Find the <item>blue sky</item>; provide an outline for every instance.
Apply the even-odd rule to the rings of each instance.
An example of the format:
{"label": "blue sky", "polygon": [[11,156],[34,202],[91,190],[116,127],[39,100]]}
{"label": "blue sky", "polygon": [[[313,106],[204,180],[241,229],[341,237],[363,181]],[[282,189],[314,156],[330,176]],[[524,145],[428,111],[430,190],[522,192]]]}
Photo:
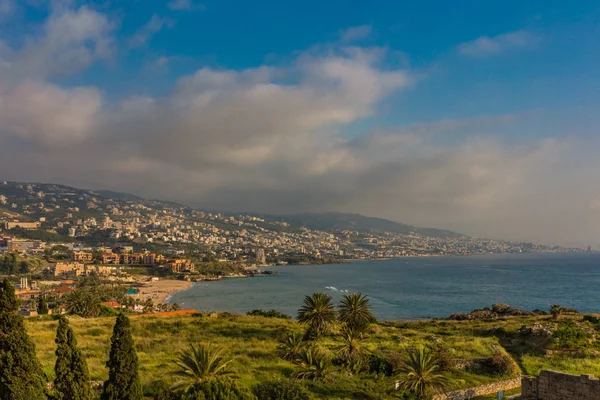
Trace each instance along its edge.
{"label": "blue sky", "polygon": [[[217,209],[270,212],[351,211],[486,236],[561,242],[600,243],[600,187],[596,186],[600,89],[600,1],[520,1],[322,2],[158,0],[0,0],[0,109],[1,169],[8,179],[48,181],[121,190]],[[13,156],[17,151],[38,162],[26,164]]]}

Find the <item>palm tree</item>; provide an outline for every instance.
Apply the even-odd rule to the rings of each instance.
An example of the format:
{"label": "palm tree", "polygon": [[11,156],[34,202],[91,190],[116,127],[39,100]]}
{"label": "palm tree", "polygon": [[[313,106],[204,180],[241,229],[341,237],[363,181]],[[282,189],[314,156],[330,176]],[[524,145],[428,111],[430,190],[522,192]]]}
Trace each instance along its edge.
{"label": "palm tree", "polygon": [[173,311],[177,311],[181,309],[179,305],[177,303],[173,303],[171,306],[171,310]]}
{"label": "palm tree", "polygon": [[278,348],[283,359],[291,361],[296,359],[299,355],[304,347],[304,343],[302,339],[302,335],[296,332],[288,334],[281,343]]}
{"label": "palm tree", "polygon": [[353,359],[362,357],[363,353],[361,347],[363,339],[362,333],[358,331],[347,326],[344,326],[341,331],[342,340],[342,344],[337,348],[338,352],[337,351],[338,356],[349,363]]}
{"label": "palm tree", "polygon": [[190,344],[187,350],[182,352],[176,364],[180,367],[180,371],[175,374],[181,376],[189,383],[195,384],[222,375],[230,374],[229,365],[233,360],[231,359],[227,360],[223,355],[223,350],[215,348],[210,345],[196,345]]}
{"label": "palm tree", "polygon": [[432,350],[424,346],[420,346],[409,353],[409,359],[401,370],[404,375],[400,381],[400,386],[411,391],[415,392],[420,399],[427,399],[431,394],[435,394],[445,392],[448,384],[446,378],[442,375],[438,373],[440,369],[438,361],[435,357]]}
{"label": "palm tree", "polygon": [[303,305],[298,311],[298,320],[303,323],[307,323],[310,329],[314,330],[319,335],[324,332],[326,328],[334,323],[336,319],[336,313],[332,304],[332,297],[321,292],[315,293],[311,296],[306,296],[304,300]]}
{"label": "palm tree", "polygon": [[345,294],[341,301],[339,309],[339,321],[348,325],[351,329],[364,331],[369,324],[374,322],[377,320],[370,310],[370,302],[368,298],[360,293],[354,293],[352,294]]}
{"label": "palm tree", "polygon": [[315,381],[327,379],[329,376],[330,360],[319,348],[314,345],[312,345],[305,348],[298,356],[296,363],[299,367],[299,369],[295,375],[296,378],[301,380],[308,379]]}
{"label": "palm tree", "polygon": [[553,305],[552,305],[550,309],[550,313],[552,314],[553,319],[558,319],[563,310],[563,307],[559,305],[555,304]]}

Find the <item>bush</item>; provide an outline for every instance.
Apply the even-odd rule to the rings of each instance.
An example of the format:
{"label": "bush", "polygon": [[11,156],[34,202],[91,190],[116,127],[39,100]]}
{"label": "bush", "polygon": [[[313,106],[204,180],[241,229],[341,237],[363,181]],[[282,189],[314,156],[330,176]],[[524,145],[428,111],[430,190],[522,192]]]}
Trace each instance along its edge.
{"label": "bush", "polygon": [[248,390],[237,385],[237,383],[228,379],[215,379],[196,384],[189,388],[181,398],[181,400],[256,400],[256,397]]}
{"label": "bush", "polygon": [[154,400],[174,400],[175,396],[171,392],[170,386],[166,382],[158,380],[160,381],[153,381],[150,385],[146,386],[144,392],[144,396],[150,397]]}
{"label": "bush", "polygon": [[283,380],[279,381],[272,381],[259,384],[255,387],[253,392],[257,396],[258,400],[310,400],[310,394],[303,385],[295,381],[289,380]]}
{"label": "bush", "polygon": [[503,376],[507,375],[511,375],[516,374],[517,368],[513,360],[507,355],[499,351],[496,351],[488,363],[491,371],[494,374]]}
{"label": "bush", "polygon": [[587,344],[591,337],[589,333],[577,325],[572,321],[568,321],[560,326],[554,333],[553,336],[555,343],[559,348],[568,349],[576,349],[584,347]]}
{"label": "bush", "polygon": [[391,376],[393,373],[393,368],[389,361],[382,355],[378,354],[371,354],[368,361],[369,372],[378,375]]}
{"label": "bush", "polygon": [[583,318],[583,322],[589,322],[592,324],[596,325],[600,323],[600,318],[592,315],[584,315]]}
{"label": "bush", "polygon": [[273,309],[265,311],[266,310],[259,309],[255,309],[248,312],[247,311],[247,315],[252,316],[260,316],[270,318],[272,318],[291,319],[292,317],[286,314],[277,311]]}

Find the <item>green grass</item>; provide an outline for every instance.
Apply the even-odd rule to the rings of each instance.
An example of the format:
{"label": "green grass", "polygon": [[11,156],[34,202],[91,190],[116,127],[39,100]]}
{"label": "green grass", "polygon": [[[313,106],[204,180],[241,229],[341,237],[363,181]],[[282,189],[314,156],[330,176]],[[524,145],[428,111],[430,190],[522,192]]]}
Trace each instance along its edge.
{"label": "green grass", "polygon": [[[303,327],[293,320],[245,316],[222,313],[216,317],[200,314],[169,316],[135,316],[130,319],[140,363],[140,372],[144,386],[158,379],[174,384],[178,379],[172,374],[177,368],[174,362],[188,343],[213,343],[225,349],[234,360],[235,378],[248,387],[265,380],[289,377],[295,369],[294,364],[279,358],[277,354],[278,339],[290,331],[302,331]],[[407,349],[418,344],[436,344],[448,347],[455,358],[473,359],[490,357],[496,350],[505,351],[514,357],[524,374],[536,374],[544,368],[579,374],[584,373],[600,374],[600,358],[588,352],[585,356],[567,355],[547,356],[526,351],[510,342],[522,325],[530,325],[537,321],[545,322],[549,317],[530,317],[526,318],[508,318],[491,321],[459,321],[385,322],[374,325],[364,345],[370,350],[388,354],[397,353],[405,357]],[[334,373],[334,379],[326,383],[306,383],[316,398],[349,399],[387,399],[395,378],[377,378],[368,374],[353,376],[338,368]],[[92,380],[101,381],[107,378],[106,362],[108,357],[114,317],[70,320],[77,337],[78,343],[87,359]],[[56,321],[27,319],[27,328],[37,347],[38,356],[49,378],[53,378]],[[481,371],[458,370],[447,373],[452,383],[452,389],[469,387],[492,382],[505,378],[487,374]],[[332,352],[339,340],[335,330],[320,340],[321,346]]]}

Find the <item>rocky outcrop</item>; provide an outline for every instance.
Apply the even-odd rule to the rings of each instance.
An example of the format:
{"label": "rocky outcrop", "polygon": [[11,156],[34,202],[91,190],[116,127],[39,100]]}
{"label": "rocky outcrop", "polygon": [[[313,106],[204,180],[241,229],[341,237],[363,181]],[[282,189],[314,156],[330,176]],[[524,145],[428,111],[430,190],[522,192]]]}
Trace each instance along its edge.
{"label": "rocky outcrop", "polygon": [[546,313],[541,310],[530,311],[522,309],[514,308],[506,304],[493,304],[492,308],[486,307],[482,309],[476,309],[469,313],[456,313],[451,315],[448,319],[455,320],[471,320],[494,319],[507,316],[524,316],[545,315]]}

